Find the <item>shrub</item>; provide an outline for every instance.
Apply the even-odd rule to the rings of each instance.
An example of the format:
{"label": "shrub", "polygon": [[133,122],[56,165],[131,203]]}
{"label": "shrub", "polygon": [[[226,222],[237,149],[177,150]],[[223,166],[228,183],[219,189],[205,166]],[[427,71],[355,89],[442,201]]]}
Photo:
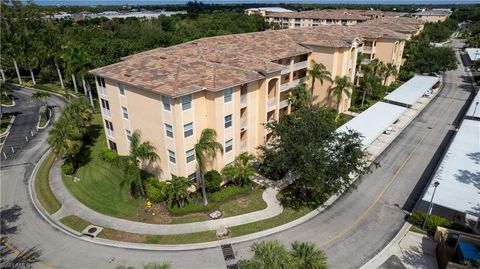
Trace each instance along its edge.
{"label": "shrub", "polygon": [[222,189],[222,190],[212,194],[211,197],[211,202],[215,202],[216,203],[224,201],[229,198],[236,195],[242,194],[247,192],[251,189],[251,185],[247,184],[242,187],[240,187],[233,185],[227,187]]}
{"label": "shrub", "polygon": [[213,193],[219,191],[221,188],[220,184],[221,184],[222,179],[221,175],[218,171],[214,170],[211,170],[204,174],[205,186],[206,192],[211,193]]}
{"label": "shrub", "polygon": [[146,179],[147,185],[146,183],[147,188],[149,187],[157,190],[151,192],[155,192],[155,196],[154,194],[155,199],[149,198],[148,196],[148,191],[146,191],[147,198],[148,198],[152,201],[159,202],[161,202],[167,200],[168,196],[168,186],[166,182],[158,180],[158,179],[152,176],[150,176]]}
{"label": "shrub", "polygon": [[62,172],[67,175],[73,175],[74,171],[74,169],[73,165],[70,161],[66,161],[62,164],[61,168]]}
{"label": "shrub", "polygon": [[[472,229],[462,224],[454,222],[442,217],[435,215],[429,215],[427,224],[426,229],[428,233],[434,233],[438,225],[439,226],[463,232],[471,233]],[[409,221],[412,224],[417,226],[422,227],[425,219],[426,213],[418,211],[414,211],[410,216]]]}
{"label": "shrub", "polygon": [[117,160],[119,156],[118,153],[109,149],[104,149],[100,154],[100,158],[105,161],[109,163],[113,163]]}
{"label": "shrub", "polygon": [[278,154],[275,150],[262,147],[263,155],[261,159],[263,160],[259,168],[259,172],[269,179],[275,180],[279,180],[284,177],[288,170],[285,166],[284,161],[281,154]]}
{"label": "shrub", "polygon": [[50,82],[54,80],[53,78],[57,79],[58,77],[58,75],[55,69],[52,68],[47,66],[45,66],[41,68],[39,74],[39,79],[42,81],[46,82]]}
{"label": "shrub", "polygon": [[185,205],[183,208],[178,208],[174,202],[173,203],[173,199],[169,199],[168,205],[167,207],[170,212],[171,213],[176,216],[180,216],[193,213],[197,213],[208,212],[214,209],[217,203],[211,202],[206,206],[196,204],[188,200],[186,200]]}
{"label": "shrub", "polygon": [[145,191],[147,199],[148,199],[153,202],[157,202],[155,203],[161,202],[162,194],[160,190],[154,186],[150,184],[146,184]]}

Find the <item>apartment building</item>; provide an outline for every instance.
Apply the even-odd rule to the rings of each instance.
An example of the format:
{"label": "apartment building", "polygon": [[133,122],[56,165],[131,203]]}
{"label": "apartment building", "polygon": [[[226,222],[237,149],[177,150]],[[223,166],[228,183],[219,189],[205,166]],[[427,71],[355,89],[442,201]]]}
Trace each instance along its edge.
{"label": "apartment building", "polygon": [[244,10],[244,14],[249,15],[260,15],[264,17],[268,14],[270,13],[287,12],[294,12],[291,10],[279,7],[260,7],[258,8],[252,8],[246,9]]}
{"label": "apartment building", "polygon": [[406,17],[391,17],[387,18],[386,17],[364,22],[365,25],[371,27],[372,30],[377,27],[401,33],[406,35],[407,40],[409,40],[413,37],[417,35],[423,30],[424,24],[423,22],[414,18]]}
{"label": "apartment building", "polygon": [[433,9],[429,10],[423,10],[412,14],[412,18],[413,17],[422,21],[431,23],[442,22],[446,20],[452,13],[453,12],[449,9]]}
{"label": "apartment building", "polygon": [[[196,166],[193,148],[203,129],[210,128],[217,130],[218,140],[224,147],[224,154],[219,156],[209,167],[220,170],[242,152],[256,153],[256,148],[272,138],[272,134],[263,127],[265,123],[291,111],[287,98],[289,89],[304,80],[309,84],[306,75],[312,60],[325,64],[333,76],[348,76],[353,80],[355,75],[356,57],[362,41],[340,26],[310,29],[270,31],[205,38],[170,47],[151,50],[124,58],[122,62],[92,70],[92,74],[96,76],[97,87],[108,146],[122,155],[129,152],[129,137],[136,130],[141,131],[143,140],[151,141],[161,159],[152,171],[160,178],[166,180],[172,175],[185,176],[194,179]],[[327,84],[322,86],[317,83],[314,92],[319,104],[335,107],[334,98],[328,98]],[[341,98],[341,110],[348,110],[350,103],[349,97]]]}
{"label": "apartment building", "polygon": [[397,13],[389,12],[385,12],[377,10],[357,10],[325,9],[323,10],[313,10],[297,12],[293,12],[267,13],[265,16],[265,20],[270,23],[276,23],[280,25],[280,27],[284,29],[289,28],[298,28],[311,27],[321,25],[352,25],[376,18],[382,18],[386,16],[391,17],[395,17]]}

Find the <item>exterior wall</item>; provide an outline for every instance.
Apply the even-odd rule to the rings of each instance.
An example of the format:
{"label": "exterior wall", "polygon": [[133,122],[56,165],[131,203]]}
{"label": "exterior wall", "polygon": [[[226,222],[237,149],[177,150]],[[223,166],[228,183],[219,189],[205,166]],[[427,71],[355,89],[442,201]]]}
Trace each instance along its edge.
{"label": "exterior wall", "polygon": [[[376,58],[386,64],[390,63],[394,64],[397,68],[397,72],[398,72],[402,63],[402,59],[403,51],[405,43],[404,41],[395,40],[381,39],[377,39],[375,43],[375,53],[373,58]],[[395,80],[395,76],[389,76],[385,81],[386,85],[391,84]]]}
{"label": "exterior wall", "polygon": [[446,20],[449,16],[447,15],[414,15],[415,18],[427,23],[431,23],[442,22]]}
{"label": "exterior wall", "polygon": [[285,29],[289,28],[290,29],[297,28],[312,27],[320,25],[345,25],[349,26],[354,25],[361,22],[356,19],[325,19],[301,18],[279,17],[275,17],[275,14],[265,16],[265,21],[269,23],[278,23],[281,27]]}

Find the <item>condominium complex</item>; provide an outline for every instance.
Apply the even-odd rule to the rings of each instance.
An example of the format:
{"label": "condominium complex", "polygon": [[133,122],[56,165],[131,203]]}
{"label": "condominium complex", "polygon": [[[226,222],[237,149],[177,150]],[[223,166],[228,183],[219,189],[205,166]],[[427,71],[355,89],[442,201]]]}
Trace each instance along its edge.
{"label": "condominium complex", "polygon": [[287,12],[294,12],[292,11],[284,8],[278,7],[260,7],[258,8],[251,8],[244,10],[244,14],[249,15],[258,15],[265,16],[270,13]]}
{"label": "condominium complex", "polygon": [[316,26],[321,25],[352,25],[376,18],[381,18],[386,16],[391,17],[399,16],[395,13],[391,12],[385,12],[377,10],[352,10],[330,9],[325,9],[323,10],[313,10],[297,12],[284,12],[266,13],[265,20],[270,23],[277,23],[282,28],[299,28]]}
{"label": "condominium complex", "polygon": [[[256,148],[272,138],[272,134],[263,127],[265,123],[291,111],[287,98],[289,89],[304,80],[310,85],[306,75],[312,60],[323,63],[334,76],[347,76],[354,80],[357,56],[363,41],[345,26],[325,26],[313,28],[270,31],[205,38],[166,48],[155,49],[127,57],[121,62],[90,71],[96,76],[97,86],[108,146],[122,154],[128,154],[130,137],[135,130],[141,131],[143,140],[148,140],[155,146],[160,159],[154,172],[162,179],[169,179],[171,175],[186,176],[194,179],[196,163],[193,148],[204,128],[215,129],[224,148],[224,155],[219,155],[210,167],[220,170],[242,152],[256,153]],[[328,98],[329,83],[316,83],[314,91],[315,101],[318,105],[335,107],[335,98]],[[350,107],[350,99],[345,95],[341,100],[340,108],[343,112]]]}
{"label": "condominium complex", "polygon": [[449,9],[433,9],[429,10],[423,10],[412,14],[413,17],[418,19],[424,22],[428,22],[432,23],[441,22],[445,21],[452,13],[453,12]]}

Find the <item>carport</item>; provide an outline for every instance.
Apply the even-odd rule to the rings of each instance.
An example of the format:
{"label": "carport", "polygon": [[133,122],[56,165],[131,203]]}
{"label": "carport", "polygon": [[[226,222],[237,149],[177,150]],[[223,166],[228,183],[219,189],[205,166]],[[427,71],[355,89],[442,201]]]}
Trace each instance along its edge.
{"label": "carport", "polygon": [[468,109],[465,116],[466,119],[479,120],[480,120],[480,92],[477,92],[477,93],[471,104]]}
{"label": "carport", "polygon": [[417,75],[412,78],[392,92],[383,98],[385,102],[407,107],[408,108],[416,104],[419,99],[430,91],[433,87],[433,86],[439,82],[439,78],[432,76],[423,76]]}

